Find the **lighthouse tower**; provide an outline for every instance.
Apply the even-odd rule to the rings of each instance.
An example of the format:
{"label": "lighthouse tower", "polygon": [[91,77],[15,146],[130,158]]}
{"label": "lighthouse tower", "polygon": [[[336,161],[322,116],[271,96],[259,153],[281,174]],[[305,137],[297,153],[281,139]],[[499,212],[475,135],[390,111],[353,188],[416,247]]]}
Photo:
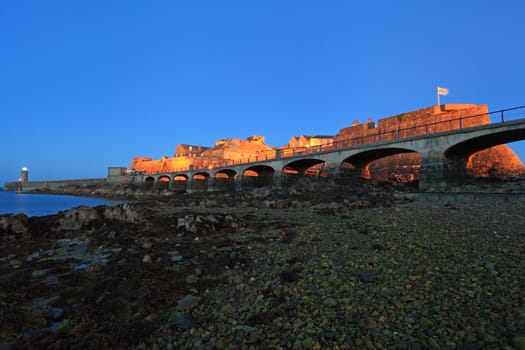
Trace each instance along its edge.
{"label": "lighthouse tower", "polygon": [[29,174],[27,167],[23,167],[21,171],[20,178],[20,180],[18,180],[22,183],[25,183],[29,181],[28,178],[28,172]]}

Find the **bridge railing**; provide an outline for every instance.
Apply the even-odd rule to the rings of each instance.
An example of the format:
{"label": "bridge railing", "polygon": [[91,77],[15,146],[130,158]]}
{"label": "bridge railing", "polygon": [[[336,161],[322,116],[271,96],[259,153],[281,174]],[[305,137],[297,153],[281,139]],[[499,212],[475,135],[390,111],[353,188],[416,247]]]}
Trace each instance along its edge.
{"label": "bridge railing", "polygon": [[525,118],[525,106],[516,107],[497,111],[489,113],[490,115],[491,123],[502,123],[520,119]]}
{"label": "bridge railing", "polygon": [[[465,116],[461,116],[457,118],[412,126],[407,128],[402,128],[380,131],[371,135],[361,136],[342,140],[334,141],[332,149],[337,149],[348,148],[368,144],[372,144],[384,141],[396,140],[416,136],[426,135],[451,130],[468,128],[481,125],[479,122],[484,116],[487,119],[485,124],[491,124],[508,122],[514,120],[520,119],[525,117],[525,106],[518,107],[490,112],[483,114]],[[327,148],[326,146],[323,151]]]}
{"label": "bridge railing", "polygon": [[[327,152],[340,149],[350,148],[367,144],[374,144],[379,142],[397,140],[417,136],[427,135],[440,132],[468,128],[483,125],[509,122],[510,121],[525,118],[525,106],[521,106],[512,108],[499,110],[482,114],[463,116],[453,119],[417,125],[406,128],[402,128],[380,131],[373,134],[345,139],[322,145],[314,146],[308,146],[289,148],[283,148],[278,151],[269,151],[249,158],[233,160],[226,160],[218,162],[214,162],[207,167],[179,169],[168,172],[186,172],[190,170],[197,171],[206,171],[211,169],[258,162],[276,159],[278,153],[280,158],[290,158],[302,155],[316,153]],[[161,171],[147,173],[150,175],[164,173]],[[480,124],[484,117],[486,118],[486,124]]]}

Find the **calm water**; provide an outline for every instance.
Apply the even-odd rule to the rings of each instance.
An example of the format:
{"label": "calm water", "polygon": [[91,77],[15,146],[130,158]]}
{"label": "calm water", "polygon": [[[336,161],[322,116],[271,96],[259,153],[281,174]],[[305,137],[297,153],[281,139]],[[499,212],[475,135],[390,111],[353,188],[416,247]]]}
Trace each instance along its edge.
{"label": "calm water", "polygon": [[4,191],[0,189],[0,214],[15,213],[23,213],[29,216],[38,216],[54,214],[67,209],[78,206],[96,206],[106,204],[114,204],[118,203],[107,200],[96,198],[59,195],[33,194],[24,193],[12,191]]}

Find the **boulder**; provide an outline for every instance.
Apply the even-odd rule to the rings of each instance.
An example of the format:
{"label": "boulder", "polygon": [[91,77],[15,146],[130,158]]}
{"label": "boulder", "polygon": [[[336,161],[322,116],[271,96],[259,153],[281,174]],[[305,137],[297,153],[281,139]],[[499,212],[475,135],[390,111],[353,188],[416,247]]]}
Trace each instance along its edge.
{"label": "boulder", "polygon": [[28,217],[24,214],[19,214],[15,215],[7,214],[9,215],[4,215],[0,217],[0,230],[12,233],[19,234],[26,234],[28,231],[27,225],[28,221]]}
{"label": "boulder", "polygon": [[104,218],[107,220],[112,220],[122,222],[130,223],[134,223],[139,222],[143,220],[143,215],[136,210],[132,205],[126,203],[121,205],[113,206],[109,206],[105,207],[104,212]]}
{"label": "boulder", "polygon": [[245,226],[244,222],[236,217],[231,215],[219,214],[210,214],[206,216],[200,215],[188,215],[177,219],[177,230],[181,232],[207,234],[212,234],[224,229],[237,229]]}
{"label": "boulder", "polygon": [[64,212],[62,217],[58,221],[58,230],[78,230],[87,224],[99,218],[97,211],[94,208],[85,206],[79,206],[68,210]]}

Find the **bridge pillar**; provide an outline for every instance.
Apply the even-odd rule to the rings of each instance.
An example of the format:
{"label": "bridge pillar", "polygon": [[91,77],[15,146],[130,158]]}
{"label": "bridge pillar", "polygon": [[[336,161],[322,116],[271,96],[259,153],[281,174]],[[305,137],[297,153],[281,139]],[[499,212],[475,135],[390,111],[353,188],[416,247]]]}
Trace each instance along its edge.
{"label": "bridge pillar", "polygon": [[280,190],[282,187],[282,172],[280,171],[275,171],[272,177],[272,182],[271,186],[272,190]]}
{"label": "bridge pillar", "polygon": [[213,192],[215,190],[214,186],[215,182],[215,178],[213,176],[209,176],[207,180],[207,192]]}
{"label": "bridge pillar", "polygon": [[241,191],[242,189],[242,183],[243,175],[240,173],[239,173],[234,181],[235,181],[235,191]]}
{"label": "bridge pillar", "polygon": [[455,159],[448,159],[441,157],[423,157],[421,164],[419,179],[419,189],[423,191],[442,191],[447,190],[454,185],[460,184],[466,179],[466,159],[461,158]]}
{"label": "bridge pillar", "polygon": [[192,193],[192,184],[193,180],[191,176],[191,174],[190,173],[186,181],[186,192],[189,193],[187,194]]}
{"label": "bridge pillar", "polygon": [[328,177],[334,179],[340,176],[341,172],[341,170],[339,166],[333,166],[333,165],[329,167],[326,172],[327,172]]}

